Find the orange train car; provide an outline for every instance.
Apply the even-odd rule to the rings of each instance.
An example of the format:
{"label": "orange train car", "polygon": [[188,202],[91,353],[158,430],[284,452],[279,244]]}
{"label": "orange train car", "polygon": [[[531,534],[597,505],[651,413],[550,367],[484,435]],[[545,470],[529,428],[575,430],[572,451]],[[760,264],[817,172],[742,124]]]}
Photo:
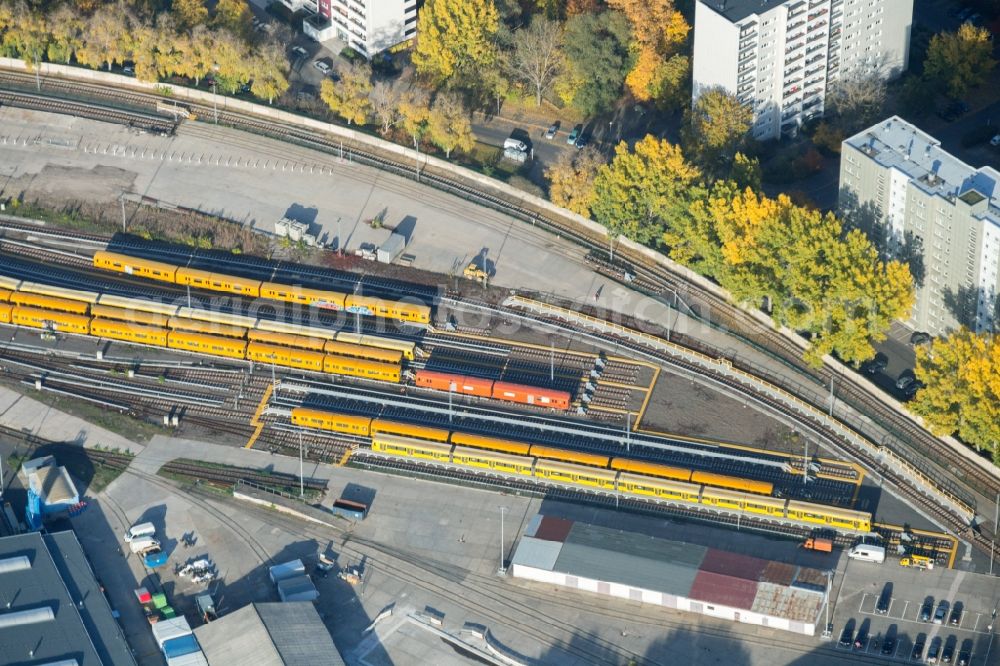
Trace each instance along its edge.
{"label": "orange train car", "polygon": [[448,430],[444,429],[403,423],[379,419],[374,419],[371,424],[371,429],[372,433],[382,433],[392,435],[397,435],[432,441],[447,442],[450,434]]}
{"label": "orange train car", "polygon": [[66,312],[76,314],[86,314],[90,307],[88,303],[80,301],[26,292],[16,292],[10,295],[9,299],[11,303],[21,306]]}
{"label": "orange train car", "polygon": [[323,353],[312,351],[276,345],[271,345],[258,342],[250,342],[247,346],[246,358],[257,362],[266,363],[320,372],[324,370],[325,357]]}
{"label": "orange train car", "polygon": [[261,281],[233,276],[220,273],[215,273],[193,268],[181,267],[176,270],[175,283],[182,285],[188,285],[209,290],[228,292],[251,297],[259,297]]}
{"label": "orange train car", "polygon": [[168,333],[168,347],[178,349],[231,358],[242,359],[246,357],[247,342],[243,340],[183,331],[173,330]]}
{"label": "orange train car", "polygon": [[773,484],[769,482],[741,478],[700,471],[694,471],[691,476],[691,482],[715,487],[724,488],[764,495],[771,495],[773,488]]}
{"label": "orange train car", "polygon": [[90,335],[118,340],[161,346],[167,346],[167,340],[168,330],[161,328],[134,324],[122,321],[94,318],[91,322]]}
{"label": "orange train car", "polygon": [[613,458],[610,464],[610,468],[645,475],[671,479],[686,482],[690,480],[692,470],[688,469],[624,458]]}
{"label": "orange train car", "polygon": [[539,445],[532,445],[529,451],[529,455],[539,458],[561,461],[577,463],[590,466],[607,468],[609,461],[609,457],[601,455],[587,453]]}
{"label": "orange train car", "polygon": [[11,322],[18,325],[57,331],[84,334],[88,334],[90,330],[90,318],[84,315],[19,306],[13,306],[12,311]]}
{"label": "orange train car", "polygon": [[247,335],[248,339],[253,342],[259,342],[267,344],[284,346],[322,352],[324,348],[325,340],[321,338],[311,337],[303,335],[291,334],[265,330],[251,329]]}
{"label": "orange train car", "polygon": [[401,368],[400,364],[385,363],[366,359],[353,358],[330,354],[326,354],[324,359],[323,371],[327,373],[352,376],[380,381],[399,383],[401,375]]}
{"label": "orange train car", "polygon": [[166,328],[170,317],[166,315],[152,312],[147,312],[103,305],[91,305],[91,314],[96,318],[123,321],[160,328]]}
{"label": "orange train car", "polygon": [[492,397],[493,380],[419,369],[415,374],[415,384],[419,387],[451,392],[488,398]]}
{"label": "orange train car", "polygon": [[452,432],[450,440],[452,444],[463,446],[512,454],[516,455],[527,456],[531,445],[511,440],[498,439],[492,437],[460,432]]}
{"label": "orange train car", "polygon": [[101,269],[133,275],[161,281],[174,282],[177,267],[171,264],[105,251],[99,251],[94,254],[93,262],[94,266]]}
{"label": "orange train car", "polygon": [[303,407],[294,407],[292,411],[291,419],[294,424],[356,435],[366,436],[370,434],[372,418],[364,416],[351,415]]}
{"label": "orange train car", "polygon": [[492,397],[501,400],[565,410],[569,408],[571,396],[568,392],[498,381],[493,384]]}

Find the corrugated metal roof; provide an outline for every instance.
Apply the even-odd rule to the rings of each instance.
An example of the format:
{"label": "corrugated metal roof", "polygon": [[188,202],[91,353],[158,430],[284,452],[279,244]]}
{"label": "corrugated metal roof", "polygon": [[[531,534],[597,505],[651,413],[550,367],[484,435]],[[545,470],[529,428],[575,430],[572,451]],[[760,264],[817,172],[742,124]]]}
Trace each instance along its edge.
{"label": "corrugated metal roof", "polygon": [[766,582],[760,582],[757,587],[757,593],[750,611],[762,614],[784,618],[805,623],[811,623],[815,621],[821,608],[823,596],[815,593]]}
{"label": "corrugated metal roof", "polygon": [[559,542],[543,540],[526,536],[521,539],[512,559],[512,564],[516,564],[545,570],[552,571],[563,545]]}
{"label": "corrugated metal roof", "polygon": [[696,576],[690,590],[690,598],[698,600],[727,606],[733,608],[750,610],[753,606],[757,591],[757,581],[701,570]]}
{"label": "corrugated metal roof", "polygon": [[548,516],[544,516],[537,527],[533,536],[536,538],[551,541],[564,542],[572,529],[574,521]]}
{"label": "corrugated metal roof", "polygon": [[754,582],[758,581],[767,564],[766,560],[741,554],[713,549],[709,549],[700,566],[700,570],[717,574],[721,574]]}
{"label": "corrugated metal roof", "polygon": [[796,577],[792,584],[798,586],[820,591],[825,591],[827,584],[827,577],[825,573],[815,569],[804,567],[799,567],[796,573]]}
{"label": "corrugated metal roof", "polygon": [[788,586],[793,582],[797,568],[795,565],[779,562],[769,561],[759,576],[760,581],[784,586]]}
{"label": "corrugated metal roof", "polygon": [[624,554],[628,554],[660,562],[672,564],[683,567],[698,568],[704,558],[708,548],[702,546],[666,540],[642,534],[612,529],[576,522],[565,542]]}
{"label": "corrugated metal roof", "polygon": [[[283,603],[265,603],[249,605],[195,630],[195,634],[211,666],[343,666],[344,662],[340,656],[326,627],[312,602],[287,602]],[[240,641],[234,641],[232,636],[240,636]]]}
{"label": "corrugated metal roof", "polygon": [[563,546],[553,570],[579,577],[624,584],[629,586],[681,596],[687,596],[697,573],[697,567],[689,563],[665,561],[659,558],[646,557],[641,554],[632,554],[622,550],[611,550],[597,546],[591,546],[567,542]]}

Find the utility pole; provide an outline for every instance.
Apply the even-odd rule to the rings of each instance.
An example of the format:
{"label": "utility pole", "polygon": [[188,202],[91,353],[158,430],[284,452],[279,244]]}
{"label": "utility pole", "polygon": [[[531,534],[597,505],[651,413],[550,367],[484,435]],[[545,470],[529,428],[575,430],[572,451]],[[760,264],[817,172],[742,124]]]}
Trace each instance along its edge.
{"label": "utility pole", "polygon": [[187,307],[191,309],[191,297],[190,284],[186,284],[187,292]]}
{"label": "utility pole", "polygon": [[803,469],[803,485],[806,486],[808,479],[808,439],[805,437],[803,437],[804,446]]}
{"label": "utility pole", "polygon": [[830,382],[829,405],[829,415],[831,418],[833,414],[834,402],[834,376],[831,375]]}
{"label": "utility pole", "polygon": [[449,382],[448,399],[448,418],[450,424],[453,418],[452,395],[455,388],[455,382]]}
{"label": "utility pole", "polygon": [[627,418],[626,425],[626,447],[627,455],[630,454],[630,424],[631,412],[627,410],[626,414]]}
{"label": "utility pole", "polygon": [[554,341],[550,340],[550,381],[554,383]]}
{"label": "utility pole", "polygon": [[126,224],[125,201],[125,194],[124,191],[120,197],[122,220],[122,228],[124,234],[126,231]]}
{"label": "utility pole", "polygon": [[504,515],[508,508],[504,506],[500,506],[500,561],[497,573],[499,575],[505,575],[506,571],[504,564],[504,556],[505,552],[504,545]]}
{"label": "utility pole", "polygon": [[34,54],[35,56],[35,63],[36,85],[36,91],[40,93],[40,59],[37,49]]}
{"label": "utility pole", "polygon": [[299,431],[299,451],[300,473],[300,499],[304,499],[304,480],[303,457],[303,438],[302,433],[303,432]]}

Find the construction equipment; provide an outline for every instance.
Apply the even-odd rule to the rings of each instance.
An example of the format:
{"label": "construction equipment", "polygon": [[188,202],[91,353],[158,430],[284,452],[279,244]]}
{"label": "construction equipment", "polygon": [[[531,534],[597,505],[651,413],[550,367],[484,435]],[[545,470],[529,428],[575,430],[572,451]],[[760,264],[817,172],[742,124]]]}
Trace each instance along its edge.
{"label": "construction equipment", "polygon": [[801,545],[805,549],[813,550],[821,552],[832,552],[833,542],[830,538],[810,537]]}
{"label": "construction equipment", "polygon": [[316,568],[321,578],[325,578],[328,573],[335,568],[336,564],[335,561],[328,558],[321,553],[318,557],[318,562]]}
{"label": "construction equipment", "polygon": [[361,581],[361,573],[359,568],[355,567],[350,567],[349,569],[342,571],[338,574],[338,577],[352,585],[358,585]]}
{"label": "construction equipment", "polygon": [[481,284],[485,285],[489,278],[487,272],[482,268],[477,260],[473,260],[463,271],[463,276],[468,279],[473,280]]}
{"label": "construction equipment", "polygon": [[932,570],[934,567],[934,559],[928,556],[911,554],[900,559],[900,565],[904,567],[911,567],[921,569]]}

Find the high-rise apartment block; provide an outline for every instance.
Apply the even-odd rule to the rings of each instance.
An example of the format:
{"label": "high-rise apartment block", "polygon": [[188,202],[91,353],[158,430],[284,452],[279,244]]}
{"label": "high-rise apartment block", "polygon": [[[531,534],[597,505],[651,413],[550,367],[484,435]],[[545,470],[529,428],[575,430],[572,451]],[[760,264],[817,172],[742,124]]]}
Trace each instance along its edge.
{"label": "high-rise apartment block", "polygon": [[1000,173],[990,167],[973,168],[941,149],[939,142],[910,123],[894,116],[843,141],[840,175],[840,213],[868,231],[885,254],[909,261],[918,283],[917,300],[908,325],[938,336],[963,325],[977,332],[993,332],[997,327],[998,266],[1000,262]]}
{"label": "high-rise apartment block", "polygon": [[417,0],[279,0],[293,11],[303,8],[316,13],[303,21],[303,29],[307,35],[318,41],[324,41],[336,37],[369,59],[380,52],[415,36],[417,21]]}
{"label": "high-rise apartment block", "polygon": [[694,27],[693,94],[695,99],[707,89],[721,87],[754,110],[753,137],[762,140],[794,135],[802,123],[823,113],[826,96],[839,80],[875,72],[886,79],[906,70],[908,56],[913,0],[697,0]]}

